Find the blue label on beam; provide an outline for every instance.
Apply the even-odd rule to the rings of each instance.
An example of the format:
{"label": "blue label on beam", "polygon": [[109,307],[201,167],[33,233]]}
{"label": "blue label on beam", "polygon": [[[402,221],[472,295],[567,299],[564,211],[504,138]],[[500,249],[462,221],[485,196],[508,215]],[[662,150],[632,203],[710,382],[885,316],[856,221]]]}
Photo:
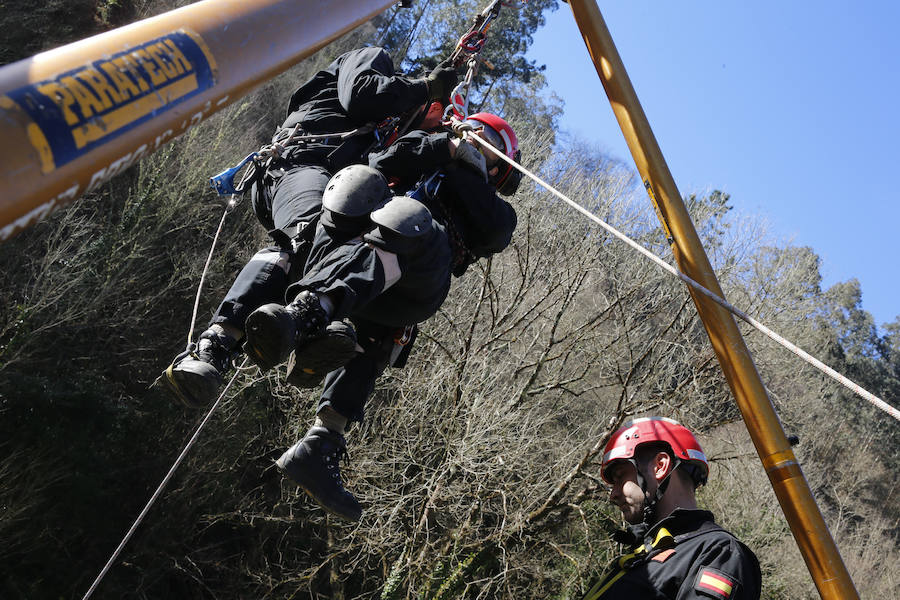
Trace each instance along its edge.
{"label": "blue label on beam", "polygon": [[41,157],[42,171],[46,173],[66,164],[215,85],[216,71],[215,61],[201,38],[194,33],[181,30],[64,73],[52,79],[28,85],[7,94],[33,121],[28,127],[29,139]]}

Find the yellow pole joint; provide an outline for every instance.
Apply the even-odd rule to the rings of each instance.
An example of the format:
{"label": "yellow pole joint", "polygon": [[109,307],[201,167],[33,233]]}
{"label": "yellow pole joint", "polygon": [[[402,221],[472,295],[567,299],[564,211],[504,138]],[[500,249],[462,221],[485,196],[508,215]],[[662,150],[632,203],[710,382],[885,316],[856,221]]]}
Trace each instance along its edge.
{"label": "yellow pole joint", "polygon": [[[707,297],[689,288],[722,369],[796,541],[822,598],[828,600],[846,600],[859,597],[798,464],[748,349],[731,314]],[[654,205],[681,271],[720,297],[724,297],[714,272],[635,92],[597,5],[594,0],[568,0],[571,8],[647,191]]]}

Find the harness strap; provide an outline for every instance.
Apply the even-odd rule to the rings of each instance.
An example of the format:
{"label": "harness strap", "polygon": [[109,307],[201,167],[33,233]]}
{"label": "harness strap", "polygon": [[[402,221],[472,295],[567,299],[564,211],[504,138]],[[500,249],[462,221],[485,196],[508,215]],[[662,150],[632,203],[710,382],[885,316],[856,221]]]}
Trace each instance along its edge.
{"label": "harness strap", "polygon": [[425,178],[407,195],[440,210],[441,214],[437,218],[446,228],[451,248],[451,272],[458,277],[464,272],[466,267],[478,259],[465,244],[465,239],[454,221],[452,209],[444,199],[438,194],[443,179],[444,171],[438,171],[429,177]]}

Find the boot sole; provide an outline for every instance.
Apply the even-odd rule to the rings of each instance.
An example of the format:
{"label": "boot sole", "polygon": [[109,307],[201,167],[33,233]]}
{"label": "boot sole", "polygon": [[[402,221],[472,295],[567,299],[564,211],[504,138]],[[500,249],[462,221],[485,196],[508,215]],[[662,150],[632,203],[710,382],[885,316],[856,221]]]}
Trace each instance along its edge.
{"label": "boot sole", "polygon": [[344,514],[332,508],[320,500],[315,493],[314,493],[292,473],[288,468],[283,465],[283,460],[284,455],[275,462],[277,468],[281,471],[321,508],[326,512],[345,521],[352,522],[357,522],[361,519],[362,510],[358,515],[354,516]]}
{"label": "boot sole", "polygon": [[341,332],[334,332],[323,337],[311,340],[300,349],[291,354],[288,361],[288,367],[286,381],[300,388],[310,388],[318,386],[322,381],[326,374],[343,366],[358,355],[356,337]]}
{"label": "boot sole", "polygon": [[245,323],[246,333],[245,351],[250,358],[263,370],[271,369],[287,359],[293,347],[297,327],[281,305],[267,305],[258,309],[249,315]]}
{"label": "boot sole", "polygon": [[220,375],[216,372],[217,377],[215,383],[211,383],[202,373],[183,370],[177,370],[177,365],[173,362],[163,373],[161,378],[170,392],[185,406],[192,409],[204,408],[216,395],[223,382]]}

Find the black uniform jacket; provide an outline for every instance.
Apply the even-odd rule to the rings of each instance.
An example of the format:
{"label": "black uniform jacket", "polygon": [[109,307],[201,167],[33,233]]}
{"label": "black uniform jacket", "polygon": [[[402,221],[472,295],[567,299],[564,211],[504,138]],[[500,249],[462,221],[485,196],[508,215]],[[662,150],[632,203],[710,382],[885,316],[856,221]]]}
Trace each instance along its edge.
{"label": "black uniform jacket", "polygon": [[[292,128],[299,122],[303,131],[312,134],[330,134],[347,132],[369,123],[378,123],[389,117],[401,115],[412,109],[422,107],[428,100],[428,89],[424,79],[413,79],[394,75],[394,67],[390,56],[381,48],[369,47],[351,51],[341,55],[325,69],[319,72],[293,93],[289,103],[287,117],[281,128]],[[341,144],[335,139],[309,145],[309,150],[333,153],[329,166],[333,171],[361,160],[365,152],[375,141],[374,134],[365,134]],[[340,145],[340,153],[332,152]]]}
{"label": "black uniform jacket", "polygon": [[698,600],[758,600],[760,596],[761,576],[758,560],[750,549],[715,523],[711,512],[699,510],[676,509],[673,513],[653,526],[645,536],[642,544],[632,552],[616,559],[607,574],[590,588],[582,600],[643,599]]}
{"label": "black uniform jacket", "polygon": [[454,247],[455,258],[462,252],[462,260],[455,261],[454,275],[460,276],[474,260],[502,251],[510,244],[517,222],[517,216],[512,206],[497,195],[493,187],[484,181],[483,177],[468,167],[460,166],[450,158],[448,133],[428,133],[424,131],[414,131],[400,138],[384,151],[370,156],[369,164],[397,183],[397,190],[409,190],[423,175],[430,175],[439,169],[443,171],[444,178],[436,198],[425,201],[434,218],[446,227],[452,244],[457,247],[461,243],[465,248]]}

